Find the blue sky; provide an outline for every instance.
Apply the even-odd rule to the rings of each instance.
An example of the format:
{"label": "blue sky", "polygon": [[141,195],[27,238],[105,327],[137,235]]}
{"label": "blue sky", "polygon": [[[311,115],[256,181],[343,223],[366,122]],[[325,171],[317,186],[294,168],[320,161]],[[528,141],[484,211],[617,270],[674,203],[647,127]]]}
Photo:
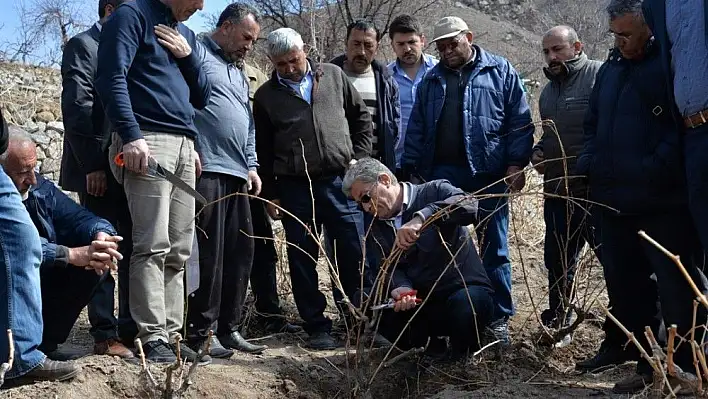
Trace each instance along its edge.
{"label": "blue sky", "polygon": [[[17,0],[0,0],[0,26],[3,26],[0,30],[0,44],[14,41],[18,36],[17,32],[20,24],[18,15],[15,8],[15,4]],[[198,12],[187,21],[186,25],[191,29],[197,33],[207,30],[206,22],[203,16],[209,13],[219,13],[233,0],[204,0],[204,10]],[[84,0],[85,6],[85,14],[91,17],[98,18],[96,14],[97,8],[98,0]],[[24,0],[27,4],[32,0]]]}

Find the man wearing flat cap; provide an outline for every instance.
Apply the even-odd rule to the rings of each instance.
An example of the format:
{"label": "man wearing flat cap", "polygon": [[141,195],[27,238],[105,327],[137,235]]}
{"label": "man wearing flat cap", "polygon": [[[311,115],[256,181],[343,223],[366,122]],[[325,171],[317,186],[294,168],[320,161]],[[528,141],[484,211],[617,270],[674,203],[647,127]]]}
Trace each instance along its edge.
{"label": "man wearing flat cap", "polygon": [[511,291],[511,268],[507,240],[509,211],[506,197],[499,194],[520,191],[525,184],[523,169],[528,164],[532,149],[534,128],[520,77],[508,60],[485,51],[473,43],[473,35],[465,22],[457,17],[444,17],[435,24],[433,41],[438,51],[441,61],[424,78],[417,89],[415,103],[407,128],[401,166],[403,176],[417,175],[425,180],[446,179],[463,190],[481,196],[479,214],[480,225],[476,228],[484,266],[494,290],[495,307],[491,327],[494,337],[504,345],[509,344],[508,319],[514,312]]}

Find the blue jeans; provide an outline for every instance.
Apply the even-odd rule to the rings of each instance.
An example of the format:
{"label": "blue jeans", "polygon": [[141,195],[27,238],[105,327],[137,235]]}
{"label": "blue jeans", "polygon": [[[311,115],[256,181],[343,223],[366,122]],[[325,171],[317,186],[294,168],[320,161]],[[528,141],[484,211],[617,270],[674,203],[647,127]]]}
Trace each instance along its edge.
{"label": "blue jeans", "polygon": [[[361,238],[363,236],[362,213],[354,201],[348,200],[342,191],[342,181],[340,177],[318,179],[312,182],[312,194],[307,180],[302,178],[283,178],[278,181],[278,191],[282,207],[308,226],[314,234],[321,231],[323,223],[330,238],[335,241],[336,264],[345,293],[355,303],[360,292],[362,255]],[[317,243],[300,223],[287,215],[282,220],[288,243],[287,251],[294,298],[300,315],[305,322],[304,328],[310,334],[317,332],[329,332],[331,328],[331,320],[325,317],[326,298],[318,287],[317,263],[313,259],[318,259],[319,249]],[[311,195],[314,197],[314,216]],[[370,284],[365,281],[365,290]],[[315,217],[316,224],[312,224]]]}
{"label": "blue jeans", "polygon": [[[553,310],[557,316],[561,315],[567,304],[571,301],[572,287],[578,257],[586,242],[594,249],[596,245],[592,231],[590,215],[581,207],[563,198],[547,197],[544,202],[545,237],[544,244],[544,263],[548,271],[549,295],[549,309]],[[584,206],[583,202],[578,202]]]}
{"label": "blue jeans", "polygon": [[6,301],[0,313],[0,362],[8,361],[9,345],[5,330],[12,329],[15,349],[14,367],[7,372],[6,378],[14,378],[24,375],[44,362],[45,355],[37,349],[41,342],[43,332],[42,309],[39,268],[42,255],[40,237],[28,214],[14,185],[0,166],[0,264],[4,273],[0,273],[0,297]]}
{"label": "blue jeans", "polygon": [[[476,228],[477,238],[481,245],[480,252],[485,269],[495,292],[494,297],[495,305],[492,320],[505,319],[511,316],[515,313],[511,292],[512,288],[511,267],[508,246],[509,211],[507,197],[491,197],[479,201],[479,224]],[[474,177],[467,166],[439,165],[433,168],[432,179],[445,179],[455,186],[469,193],[475,193],[495,182],[502,179],[502,176],[495,177],[478,175]],[[497,194],[503,194],[507,192],[507,185],[502,181],[478,193],[482,195]]]}

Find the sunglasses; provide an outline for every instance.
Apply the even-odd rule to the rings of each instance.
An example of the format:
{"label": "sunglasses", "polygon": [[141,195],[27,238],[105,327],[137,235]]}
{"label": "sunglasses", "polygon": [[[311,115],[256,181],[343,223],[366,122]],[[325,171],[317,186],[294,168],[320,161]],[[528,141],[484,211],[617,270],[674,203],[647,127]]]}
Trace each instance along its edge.
{"label": "sunglasses", "polygon": [[363,208],[364,204],[368,204],[372,201],[371,192],[374,188],[376,185],[375,183],[367,192],[363,194],[357,202],[360,207]]}
{"label": "sunglasses", "polygon": [[464,32],[456,36],[449,42],[448,43],[444,43],[436,42],[436,48],[439,53],[444,53],[447,51],[448,47],[451,51],[456,49],[460,43],[462,39],[462,37],[465,33]]}

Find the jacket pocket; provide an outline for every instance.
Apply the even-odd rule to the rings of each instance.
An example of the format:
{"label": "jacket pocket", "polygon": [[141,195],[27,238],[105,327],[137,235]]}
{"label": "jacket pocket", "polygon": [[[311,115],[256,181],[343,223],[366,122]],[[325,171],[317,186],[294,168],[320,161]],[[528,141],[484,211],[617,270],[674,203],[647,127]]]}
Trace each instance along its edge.
{"label": "jacket pocket", "polygon": [[292,158],[292,171],[294,175],[300,175],[304,176],[306,168],[305,164],[304,153],[305,155],[307,150],[303,149],[303,144],[298,139],[294,139],[291,146]]}
{"label": "jacket pocket", "polygon": [[569,97],[565,99],[565,107],[566,111],[580,111],[584,112],[589,105],[589,97]]}

